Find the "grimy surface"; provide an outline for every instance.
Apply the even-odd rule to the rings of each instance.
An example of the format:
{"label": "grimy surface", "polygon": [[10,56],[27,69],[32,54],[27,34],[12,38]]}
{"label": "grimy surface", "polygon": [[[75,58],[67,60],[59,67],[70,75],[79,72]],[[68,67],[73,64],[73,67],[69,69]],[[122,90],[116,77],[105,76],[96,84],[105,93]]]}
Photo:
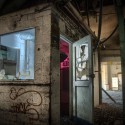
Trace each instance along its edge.
{"label": "grimy surface", "polygon": [[97,107],[95,108],[94,113],[95,113],[94,116],[94,121],[95,125],[123,125],[123,116],[122,112],[123,114],[122,105],[123,107],[122,102],[123,102],[122,99],[122,91],[107,91],[110,95],[116,102],[115,104],[103,91],[102,94],[102,101],[103,103]]}

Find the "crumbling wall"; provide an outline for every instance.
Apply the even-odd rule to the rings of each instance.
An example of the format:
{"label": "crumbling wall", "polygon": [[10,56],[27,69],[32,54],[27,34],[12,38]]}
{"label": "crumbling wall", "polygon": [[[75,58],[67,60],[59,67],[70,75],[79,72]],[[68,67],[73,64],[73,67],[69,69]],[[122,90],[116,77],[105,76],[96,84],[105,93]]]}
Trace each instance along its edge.
{"label": "crumbling wall", "polygon": [[58,24],[59,22],[58,17],[54,11],[52,11],[51,22],[52,22],[51,29],[52,27],[51,32],[51,124],[54,125],[59,125],[60,123],[60,52],[59,45],[60,39],[59,24]]}
{"label": "crumbling wall", "polygon": [[39,6],[33,7],[28,9],[17,12],[7,15],[0,17],[0,34],[4,34],[12,32],[14,32],[31,28],[35,28],[35,63],[34,67],[35,69],[34,73],[35,77],[34,80],[26,80],[20,81],[22,80],[10,81],[0,81],[0,124],[3,125],[48,125],[50,122],[50,87],[51,79],[50,66],[51,46],[51,8],[46,5],[41,5]]}
{"label": "crumbling wall", "polygon": [[45,125],[48,124],[49,114],[48,109],[49,111],[49,87],[28,86],[27,86],[1,86],[0,89],[0,124],[3,125],[3,124],[10,125],[33,125],[35,124],[40,125],[41,123]]}

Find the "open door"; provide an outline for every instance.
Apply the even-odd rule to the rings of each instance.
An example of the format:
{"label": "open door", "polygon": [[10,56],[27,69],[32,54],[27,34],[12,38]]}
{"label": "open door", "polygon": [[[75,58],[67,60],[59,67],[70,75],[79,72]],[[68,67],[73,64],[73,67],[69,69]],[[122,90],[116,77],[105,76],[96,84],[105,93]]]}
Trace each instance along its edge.
{"label": "open door", "polygon": [[74,43],[73,44],[73,57],[72,59],[73,63],[72,67],[73,65],[73,116],[76,118],[88,121],[91,123],[93,122],[93,95],[93,76],[92,59],[92,51],[91,38],[89,35],[85,37]]}

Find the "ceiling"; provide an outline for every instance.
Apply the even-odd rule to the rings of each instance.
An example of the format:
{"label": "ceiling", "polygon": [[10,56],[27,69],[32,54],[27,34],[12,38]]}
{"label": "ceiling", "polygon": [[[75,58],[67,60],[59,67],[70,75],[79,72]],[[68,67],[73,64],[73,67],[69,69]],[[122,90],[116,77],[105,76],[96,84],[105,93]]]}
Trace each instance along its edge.
{"label": "ceiling", "polygon": [[[89,20],[89,26],[92,30],[92,32],[94,32],[97,37],[98,35],[98,27],[99,13],[100,1],[102,0],[0,0],[0,15],[2,15],[13,12],[19,10],[23,9],[36,5],[43,3],[49,2],[53,2],[57,7],[62,8],[63,8],[64,12],[67,13],[63,7],[69,2],[73,3],[72,4],[79,13],[82,18],[83,18],[85,23],[88,25],[88,18]],[[102,24],[102,28],[100,40],[105,40],[112,32],[116,26],[117,24],[117,17],[113,3],[114,0],[103,0]],[[109,47],[107,46],[115,45],[117,49],[119,45],[118,41],[118,32],[116,31],[111,39],[107,42],[106,46]],[[125,1],[123,0],[123,3],[125,3]],[[114,42],[112,45],[112,41]]]}
{"label": "ceiling", "polygon": [[[12,12],[18,10],[29,7],[42,3],[49,2],[57,3],[55,2],[61,2],[62,4],[63,5],[70,1],[71,1],[76,8],[77,10],[81,12],[81,14],[85,14],[86,8],[87,10],[86,5],[87,5],[89,10],[92,11],[97,8],[99,7],[100,0],[0,0],[0,15],[1,15]],[[113,0],[104,0],[103,4],[104,6],[111,5],[113,4]]]}

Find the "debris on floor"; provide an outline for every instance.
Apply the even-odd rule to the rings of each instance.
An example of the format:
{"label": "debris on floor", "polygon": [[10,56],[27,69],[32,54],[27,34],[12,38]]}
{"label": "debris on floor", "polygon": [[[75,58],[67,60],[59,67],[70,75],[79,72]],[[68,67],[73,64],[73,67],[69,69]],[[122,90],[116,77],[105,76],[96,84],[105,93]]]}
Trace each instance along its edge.
{"label": "debris on floor", "polygon": [[123,116],[122,112],[123,113],[121,108],[117,107],[116,106],[104,103],[95,108],[94,113],[94,125],[123,125],[123,117],[121,116]]}
{"label": "debris on floor", "polygon": [[[102,104],[95,108],[94,109],[94,125],[123,125],[123,116],[122,112],[123,113],[122,109],[114,105],[109,104],[105,103],[102,103]],[[82,123],[80,119],[80,123],[79,121],[73,122],[73,120],[72,120],[67,116],[64,117],[62,117],[61,120],[61,125],[89,125],[88,123],[83,121]],[[78,123],[80,124],[77,124]]]}

